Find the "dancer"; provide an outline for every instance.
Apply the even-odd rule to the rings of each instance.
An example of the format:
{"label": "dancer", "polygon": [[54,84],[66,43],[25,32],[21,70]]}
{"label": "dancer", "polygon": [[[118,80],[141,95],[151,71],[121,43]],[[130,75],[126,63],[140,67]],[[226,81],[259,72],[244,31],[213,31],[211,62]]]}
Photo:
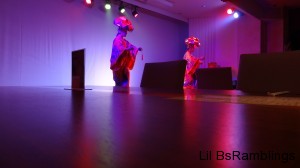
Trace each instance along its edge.
{"label": "dancer", "polygon": [[125,39],[126,36],[128,31],[132,32],[134,28],[133,28],[132,24],[126,17],[122,16],[115,18],[114,23],[117,27],[118,25],[118,32],[113,42],[111,57],[110,62],[110,68],[113,72],[113,78],[115,82],[115,86],[120,86],[129,87],[130,75],[130,70],[132,70],[134,66],[135,61],[138,51],[142,51],[142,48],[139,48],[133,45]]}
{"label": "dancer", "polygon": [[183,58],[184,59],[187,61],[186,70],[185,74],[183,87],[186,88],[195,88],[196,84],[196,77],[195,72],[203,62],[201,61],[205,58],[198,58],[194,56],[193,55],[194,50],[200,46],[200,43],[198,38],[194,37],[190,37],[185,40],[185,44],[187,45],[187,50]]}

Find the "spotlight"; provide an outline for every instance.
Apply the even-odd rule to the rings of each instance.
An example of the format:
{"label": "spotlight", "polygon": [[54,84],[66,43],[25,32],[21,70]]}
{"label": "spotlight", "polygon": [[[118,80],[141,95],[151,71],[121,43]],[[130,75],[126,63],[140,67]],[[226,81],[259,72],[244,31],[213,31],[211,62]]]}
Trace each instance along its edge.
{"label": "spotlight", "polygon": [[110,8],[111,10],[111,4],[109,0],[106,0],[105,5],[105,9],[109,10]]}
{"label": "spotlight", "polygon": [[132,10],[132,14],[135,18],[138,17],[137,7],[135,5],[133,12]]}
{"label": "spotlight", "polygon": [[122,13],[126,12],[125,11],[125,10],[122,0],[119,7],[119,11]]}
{"label": "spotlight", "polygon": [[92,6],[93,4],[93,0],[85,0],[85,4],[88,6]]}
{"label": "spotlight", "polygon": [[228,9],[227,10],[227,14],[231,15],[233,12],[234,11],[230,8]]}
{"label": "spotlight", "polygon": [[233,16],[234,18],[238,18],[240,16],[239,12],[234,12]]}

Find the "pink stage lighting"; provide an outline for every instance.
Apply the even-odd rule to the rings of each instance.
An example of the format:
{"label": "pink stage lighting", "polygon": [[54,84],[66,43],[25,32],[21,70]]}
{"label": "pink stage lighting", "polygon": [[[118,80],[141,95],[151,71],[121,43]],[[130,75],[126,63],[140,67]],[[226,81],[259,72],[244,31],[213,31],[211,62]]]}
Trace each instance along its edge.
{"label": "pink stage lighting", "polygon": [[228,9],[227,10],[227,14],[231,15],[233,12],[234,11],[230,8]]}
{"label": "pink stage lighting", "polygon": [[85,0],[86,5],[91,6],[93,4],[93,0]]}

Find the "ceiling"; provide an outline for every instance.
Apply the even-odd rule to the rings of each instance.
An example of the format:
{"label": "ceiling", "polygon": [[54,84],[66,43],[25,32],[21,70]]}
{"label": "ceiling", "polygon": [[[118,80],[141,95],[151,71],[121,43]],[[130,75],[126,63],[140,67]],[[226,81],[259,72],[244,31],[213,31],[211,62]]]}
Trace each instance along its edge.
{"label": "ceiling", "polygon": [[[197,17],[204,15],[220,8],[224,6],[228,3],[232,4],[259,18],[270,17],[274,17],[271,15],[278,15],[278,10],[284,7],[300,7],[300,0],[122,0],[125,2],[130,3],[136,5],[145,9],[151,10],[174,18],[185,21],[190,18]],[[265,16],[266,10],[268,11],[268,16]]]}
{"label": "ceiling", "polygon": [[198,17],[205,13],[218,8],[225,5],[227,3],[220,1],[222,0],[135,0],[137,1],[141,1],[145,2],[150,5],[167,11],[178,15],[181,15],[186,18]]}

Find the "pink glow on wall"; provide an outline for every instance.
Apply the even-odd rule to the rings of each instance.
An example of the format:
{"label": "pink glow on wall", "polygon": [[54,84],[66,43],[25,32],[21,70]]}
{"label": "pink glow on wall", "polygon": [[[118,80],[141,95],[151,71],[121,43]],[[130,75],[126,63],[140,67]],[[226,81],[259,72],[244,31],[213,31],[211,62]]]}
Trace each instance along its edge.
{"label": "pink glow on wall", "polygon": [[194,53],[200,56],[204,56],[205,58],[204,64],[202,65],[203,69],[207,67],[209,62],[217,62],[218,66],[223,67],[232,67],[233,73],[233,78],[236,78],[238,70],[239,58],[240,54],[247,53],[258,53],[260,50],[260,21],[253,17],[246,14],[235,20],[231,15],[229,15],[225,12],[227,8],[224,5],[224,8],[213,14],[209,16],[198,18],[191,19],[189,22],[189,34],[200,38],[201,42],[201,46],[199,50]]}

